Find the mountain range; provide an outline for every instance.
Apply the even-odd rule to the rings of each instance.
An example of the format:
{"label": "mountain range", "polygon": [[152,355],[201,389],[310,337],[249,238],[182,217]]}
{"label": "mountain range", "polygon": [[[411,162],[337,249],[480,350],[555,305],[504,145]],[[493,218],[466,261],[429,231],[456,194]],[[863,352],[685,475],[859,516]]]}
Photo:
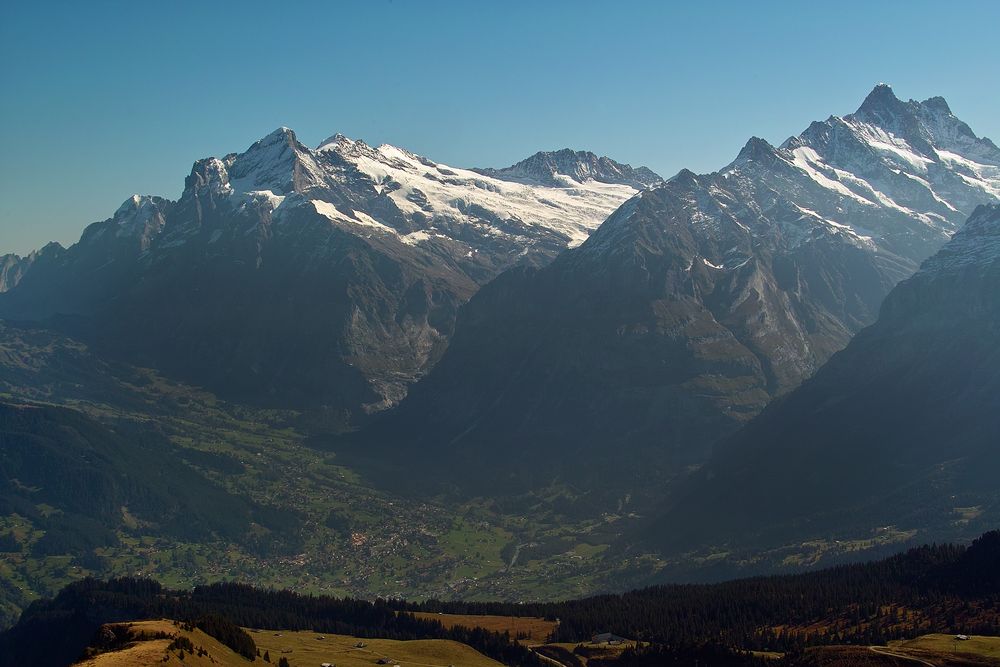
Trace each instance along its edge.
{"label": "mountain range", "polygon": [[[386,144],[375,148],[337,134],[310,150],[287,127],[277,130],[241,153],[196,161],[179,201],[133,195],[110,219],[89,226],[69,249],[52,243],[27,257],[4,256],[0,285],[0,318],[41,321],[101,347],[104,353],[156,369],[236,399],[264,404],[324,406],[350,419],[395,405],[440,359],[452,338],[459,309],[483,284],[511,269],[481,300],[504,290],[514,297],[497,307],[487,328],[496,333],[541,309],[530,329],[576,328],[574,304],[603,315],[607,331],[628,331],[628,346],[647,337],[641,332],[678,328],[677,340],[717,338],[722,349],[694,351],[694,356],[722,356],[732,368],[682,371],[683,378],[652,380],[661,386],[699,385],[691,408],[725,430],[810,374],[862,326],[871,322],[883,295],[945,241],[976,205],[1000,195],[1000,151],[955,117],[942,98],[903,103],[880,84],[855,114],[814,124],[777,148],[752,138],[733,163],[717,173],[699,176],[683,171],[666,183],[654,173],[582,151],[543,152],[505,169],[458,170]],[[654,429],[674,429],[653,414],[689,402],[690,390],[667,390],[631,414]],[[491,352],[510,373],[521,366],[523,344],[503,333],[512,350]],[[608,342],[553,343],[578,362],[594,352],[587,345],[615,343],[618,333]],[[581,245],[626,199],[593,239],[542,271],[564,249]],[[659,295],[676,293],[680,303],[662,318]],[[488,387],[458,390],[492,406]],[[528,412],[560,418],[559,407],[533,404]],[[467,375],[429,383],[452,386],[481,380]],[[446,368],[467,364],[460,345]],[[455,405],[453,420],[467,419],[469,406]],[[616,404],[629,389],[614,388],[607,399]],[[753,321],[758,304],[767,322]],[[454,434],[466,431],[468,423],[455,423]],[[600,299],[616,301],[614,315]],[[534,350],[549,344],[542,333]]]}
{"label": "mountain range", "polygon": [[881,526],[918,527],[943,534],[995,520],[1000,511],[996,481],[1000,472],[1000,402],[1000,205],[980,206],[953,239],[887,296],[876,323],[863,330],[810,380],[773,404],[747,426],[720,445],[709,463],[679,490],[666,513],[643,533],[668,550],[708,544],[769,545],[821,537],[865,534]]}
{"label": "mountain range", "polygon": [[488,284],[461,310],[454,336],[442,359],[400,406],[372,428],[365,451],[408,455],[432,477],[463,481],[471,488],[530,488],[560,479],[624,493],[704,463],[715,441],[733,432],[775,398],[798,386],[876,317],[884,295],[948,240],[978,204],[997,200],[1000,186],[1000,149],[955,117],[943,99],[901,102],[886,85],[878,85],[854,114],[815,123],[777,148],[758,138],[751,139],[732,163],[715,173],[698,175],[685,171],[627,201],[580,246],[566,250],[550,265],[515,267]]}
{"label": "mountain range", "polygon": [[564,248],[582,241],[605,217],[647,183],[659,181],[654,174],[587,153],[541,153],[495,176],[445,166],[389,145],[374,148],[337,134],[312,150],[300,144],[291,130],[282,127],[241,153],[196,161],[178,202],[151,196],[131,196],[110,219],[88,226],[78,243],[66,249],[53,243],[27,257],[4,256],[0,278],[0,318],[42,321],[99,345],[106,354],[158,369],[225,395],[263,404],[322,405],[355,414],[390,407],[440,356],[452,331],[457,310],[480,286],[511,265],[546,263]]}
{"label": "mountain range", "polygon": [[[536,154],[508,168],[456,169],[389,145],[374,147],[338,134],[310,149],[283,127],[241,152],[195,162],[179,200],[136,194],[67,249],[53,242],[26,256],[0,256],[0,538],[23,554],[0,601],[8,618],[37,592],[73,578],[66,565],[133,573],[135,544],[142,542],[159,574],[189,583],[198,563],[355,594],[553,596],[644,583],[694,552],[712,563],[739,563],[749,552],[892,532],[894,549],[923,529],[959,540],[989,528],[1000,512],[995,489],[997,424],[1000,150],[957,118],[942,98],[905,102],[879,84],[854,113],[817,122],[777,146],[752,137],[729,165],[706,175],[684,170],[669,178],[586,152],[563,150]],[[89,504],[76,508],[71,497],[90,485]],[[227,516],[202,512],[202,498]]]}

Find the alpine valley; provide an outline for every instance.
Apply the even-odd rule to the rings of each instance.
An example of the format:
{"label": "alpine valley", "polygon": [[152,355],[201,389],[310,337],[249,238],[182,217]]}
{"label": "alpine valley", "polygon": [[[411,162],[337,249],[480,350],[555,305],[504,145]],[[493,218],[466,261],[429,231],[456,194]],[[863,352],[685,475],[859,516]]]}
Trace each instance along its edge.
{"label": "alpine valley", "polygon": [[[55,601],[32,605],[18,632],[30,633],[59,615],[95,622],[73,604],[105,598],[165,614],[189,607],[216,612],[226,604],[186,593],[195,584],[233,580],[305,594],[538,603],[665,582],[705,582],[741,574],[782,573],[885,556],[934,540],[967,542],[1000,523],[1000,402],[1000,148],[958,119],[943,98],[903,101],[880,83],[854,113],[820,120],[776,147],[755,136],[719,172],[662,176],[581,150],[543,151],[507,168],[457,168],[387,145],[375,147],[337,134],[311,149],[282,127],[241,152],[195,161],[179,200],[135,194],[68,248],[52,243],[26,256],[0,255],[0,625],[12,625],[30,604],[88,576],[153,576],[171,590],[130,583],[77,583]],[[835,569],[823,581],[892,572],[895,593],[928,609],[955,594],[955,564],[996,555],[995,533],[969,548],[930,548],[865,569]],[[461,610],[429,603],[421,608],[400,604],[377,622],[396,636],[475,641],[486,652],[492,641],[394,614]],[[778,618],[764,614],[767,630],[745,630],[755,649],[796,643]],[[567,618],[565,633],[599,631],[568,603],[533,611]],[[991,606],[947,608],[995,624]],[[877,624],[856,621],[850,637],[868,637]],[[888,610],[900,600],[874,596],[865,603]]]}

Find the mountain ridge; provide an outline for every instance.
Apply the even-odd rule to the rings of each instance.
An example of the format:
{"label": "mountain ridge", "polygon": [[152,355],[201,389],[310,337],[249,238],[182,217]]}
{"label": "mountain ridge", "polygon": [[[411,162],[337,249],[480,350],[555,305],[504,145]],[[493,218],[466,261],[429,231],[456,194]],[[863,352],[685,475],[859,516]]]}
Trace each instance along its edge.
{"label": "mountain ridge", "polygon": [[558,150],[538,152],[506,168],[476,168],[475,172],[506,180],[534,182],[556,185],[566,182],[558,177],[567,177],[577,182],[582,182],[589,178],[600,182],[624,184],[630,185],[640,190],[652,187],[662,182],[663,178],[645,166],[634,168],[627,164],[619,163],[605,156],[599,156],[589,151],[578,151],[568,148]]}
{"label": "mountain ridge", "polygon": [[[878,321],[862,331],[805,384],[768,407],[759,417],[724,442],[708,464],[689,481],[650,530],[651,539],[668,548],[690,547],[706,541],[772,545],[782,540],[803,540],[821,534],[868,533],[883,525],[956,533],[967,523],[957,508],[971,507],[979,524],[996,516],[998,499],[991,481],[1000,468],[995,449],[1000,427],[994,406],[1000,372],[1000,309],[995,295],[1000,283],[1000,205],[983,205],[943,249],[924,262],[920,270],[894,288],[883,303]],[[701,519],[717,514],[708,525]]]}
{"label": "mountain ridge", "polygon": [[[951,236],[975,202],[997,201],[992,189],[1000,184],[1000,151],[990,142],[950,129],[965,127],[940,103],[902,103],[886,88],[877,88],[858,112],[867,117],[879,100],[918,121],[902,123],[914,138],[929,134],[962,139],[986,165],[932,146],[933,160],[884,128],[851,116],[815,123],[783,149],[752,137],[734,161],[716,173],[698,175],[686,170],[627,201],[577,248],[571,248],[546,267],[508,271],[474,296],[462,309],[451,344],[433,370],[371,432],[381,454],[404,452],[447,479],[476,478],[466,486],[479,490],[491,475],[496,486],[517,489],[562,479],[579,481],[602,475],[595,463],[611,450],[622,459],[613,486],[630,490],[651,474],[668,478],[688,466],[703,463],[713,441],[732,432],[774,398],[796,387],[876,317],[883,297]],[[478,470],[475,460],[496,460],[498,451],[505,453],[494,469]],[[896,116],[881,115],[877,122],[891,126]]]}
{"label": "mountain ridge", "polygon": [[[0,318],[51,322],[71,334],[105,344],[105,352],[155,367],[226,394],[260,402],[306,400],[357,415],[388,408],[405,395],[406,387],[433,365],[446,344],[458,306],[502,269],[521,263],[546,263],[568,245],[579,242],[635,190],[632,186],[587,180],[548,185],[512,183],[444,165],[386,144],[376,149],[337,134],[314,151],[301,144],[292,130],[282,127],[260,139],[243,152],[196,160],[178,201],[134,194],[109,219],[86,227],[79,242],[68,248],[48,247],[30,261],[5,256],[1,287]],[[307,331],[292,327],[301,318]]]}

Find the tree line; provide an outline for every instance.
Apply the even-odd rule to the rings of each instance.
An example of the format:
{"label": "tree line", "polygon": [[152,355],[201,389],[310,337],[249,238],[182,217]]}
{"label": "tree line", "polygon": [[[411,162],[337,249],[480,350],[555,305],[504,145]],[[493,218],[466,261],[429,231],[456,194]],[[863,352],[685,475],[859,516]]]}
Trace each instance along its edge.
{"label": "tree line", "polygon": [[[692,646],[708,642],[748,649],[796,650],[809,645],[836,643],[879,643],[908,635],[918,620],[941,632],[1000,634],[1000,530],[983,535],[969,547],[948,544],[922,546],[899,555],[872,562],[845,565],[806,574],[749,578],[716,584],[655,586],[620,594],[611,594],[561,602],[532,604],[455,602],[432,600],[419,603],[398,603],[401,610],[463,614],[489,614],[543,617],[560,622],[551,639],[562,642],[584,641],[597,632],[610,632],[636,640],[671,646]],[[819,623],[823,631],[806,629]]]}

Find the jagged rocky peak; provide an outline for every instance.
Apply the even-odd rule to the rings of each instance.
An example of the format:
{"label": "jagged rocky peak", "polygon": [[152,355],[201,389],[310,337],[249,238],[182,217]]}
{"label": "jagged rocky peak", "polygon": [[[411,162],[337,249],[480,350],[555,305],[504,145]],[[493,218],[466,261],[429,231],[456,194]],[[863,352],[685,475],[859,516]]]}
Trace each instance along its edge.
{"label": "jagged rocky peak", "polygon": [[579,183],[589,180],[606,183],[625,184],[641,190],[660,184],[664,180],[650,169],[641,166],[634,168],[627,164],[619,163],[605,156],[599,156],[589,151],[576,151],[567,148],[559,150],[539,152],[509,167],[498,169],[489,168],[474,170],[480,173],[505,180],[525,181],[548,185],[566,185],[566,178]]}
{"label": "jagged rocky peak", "polygon": [[320,152],[334,151],[343,155],[353,155],[372,150],[362,139],[353,139],[340,133],[337,133],[320,142],[316,150]]}
{"label": "jagged rocky peak", "polygon": [[134,194],[126,199],[113,215],[113,219],[120,224],[125,224],[137,219],[147,219],[157,213],[161,205],[167,201],[158,196]]}
{"label": "jagged rocky peak", "polygon": [[922,101],[922,106],[937,113],[951,115],[952,112],[946,100],[940,96],[935,96]]}
{"label": "jagged rocky peak", "polygon": [[921,102],[911,99],[906,102],[899,100],[887,84],[879,84],[868,96],[857,112],[846,117],[847,121],[869,123],[907,141],[915,148],[931,153],[944,149],[990,165],[1000,164],[1000,153],[992,141],[984,137],[978,137],[968,125],[955,116],[944,97],[935,96]]}
{"label": "jagged rocky peak", "polygon": [[887,129],[898,127],[901,119],[924,120],[946,120],[962,126],[967,134],[975,136],[966,124],[955,118],[946,100],[940,96],[932,97],[922,102],[911,99],[905,102],[897,98],[889,84],[879,83],[869,94],[855,113],[848,116],[853,119],[871,123]]}
{"label": "jagged rocky peak", "polygon": [[324,184],[325,176],[310,150],[298,141],[294,132],[286,127],[281,127],[253,144],[246,152],[235,157],[229,169],[230,185],[238,192],[247,192],[268,190],[280,195],[303,191]]}
{"label": "jagged rocky peak", "polygon": [[295,159],[301,153],[308,153],[308,149],[299,143],[295,134],[290,128],[282,126],[255,142],[245,152],[234,155],[230,161],[230,169],[236,172],[233,177],[243,176],[257,166],[285,162]]}
{"label": "jagged rocky peak", "polygon": [[437,168],[438,164],[424,157],[416,155],[405,149],[389,144],[382,144],[376,147],[370,145],[360,139],[353,139],[338,132],[321,142],[314,152],[329,159],[332,153],[347,162],[357,165],[363,161],[370,160],[384,164],[389,164],[397,168],[410,169],[425,167]]}
{"label": "jagged rocky peak", "polygon": [[879,83],[869,94],[855,113],[848,116],[847,119],[869,123],[902,136],[920,133],[922,139],[933,139],[932,135],[920,120],[936,115],[940,121],[942,116],[958,121],[952,115],[946,101],[940,97],[934,98],[929,107],[926,102],[921,102],[911,99],[905,102],[899,99],[888,84]]}
{"label": "jagged rocky peak", "polygon": [[254,143],[243,153],[228,154],[222,158],[214,157],[204,158],[195,162],[185,182],[185,197],[196,195],[226,196],[230,194],[269,191],[277,195],[284,195],[324,185],[326,179],[312,152],[298,141],[293,130],[282,126]]}
{"label": "jagged rocky peak", "polygon": [[279,157],[284,154],[288,154],[300,152],[308,152],[308,148],[299,142],[294,131],[287,127],[281,126],[252,144],[239,158],[243,158],[247,156],[263,154],[273,157]]}
{"label": "jagged rocky peak", "polygon": [[132,214],[140,208],[143,202],[143,196],[137,194],[133,194],[122,203],[113,216],[116,219]]}
{"label": "jagged rocky peak", "polygon": [[776,151],[775,147],[765,140],[755,136],[750,138],[736,158],[736,162],[751,160],[761,161],[774,159]]}
{"label": "jagged rocky peak", "polygon": [[148,250],[153,241],[164,229],[167,214],[174,202],[155,196],[134,194],[125,200],[110,218],[87,226],[82,233],[79,244],[81,252],[85,248],[103,248],[98,252],[103,253],[113,247],[130,254]]}
{"label": "jagged rocky peak", "polygon": [[165,223],[165,213],[171,202],[160,197],[134,194],[126,200],[113,215],[112,220],[117,227],[116,236],[138,239],[141,249],[147,249],[151,241],[162,229]]}
{"label": "jagged rocky peak", "polygon": [[857,117],[872,121],[877,124],[893,117],[897,117],[906,112],[906,104],[897,98],[890,85],[885,83],[879,83],[867,96],[855,114]]}
{"label": "jagged rocky peak", "polygon": [[183,198],[195,195],[210,194],[218,195],[231,193],[228,168],[235,156],[231,154],[222,159],[214,157],[200,159],[193,164],[190,175],[185,179],[185,188]]}
{"label": "jagged rocky peak", "polygon": [[691,170],[683,167],[679,172],[669,179],[668,183],[689,184],[697,184],[698,180],[698,175]]}
{"label": "jagged rocky peak", "polygon": [[989,138],[977,136],[971,128],[952,113],[946,101],[940,97],[934,97],[919,103],[918,114],[922,123],[933,140],[941,147],[958,152],[970,152],[970,156],[980,161],[995,165],[1000,164],[1000,150]]}
{"label": "jagged rocky peak", "polygon": [[[719,172],[727,181],[723,188],[740,190],[740,198],[755,198],[767,216],[780,222],[791,239],[802,237],[800,219],[829,226],[917,263],[933,253],[963,223],[977,205],[1000,200],[1000,150],[987,139],[977,137],[967,125],[953,115],[946,101],[938,96],[922,102],[900,100],[886,83],[872,89],[856,113],[813,122],[800,134],[790,137],[776,149],[760,138],[752,138],[732,163]],[[788,199],[793,205],[776,207],[776,197]]]}
{"label": "jagged rocky peak", "polygon": [[357,141],[352,139],[341,133],[338,132],[328,137],[317,146],[317,150],[320,150],[327,146],[344,144],[351,145]]}

